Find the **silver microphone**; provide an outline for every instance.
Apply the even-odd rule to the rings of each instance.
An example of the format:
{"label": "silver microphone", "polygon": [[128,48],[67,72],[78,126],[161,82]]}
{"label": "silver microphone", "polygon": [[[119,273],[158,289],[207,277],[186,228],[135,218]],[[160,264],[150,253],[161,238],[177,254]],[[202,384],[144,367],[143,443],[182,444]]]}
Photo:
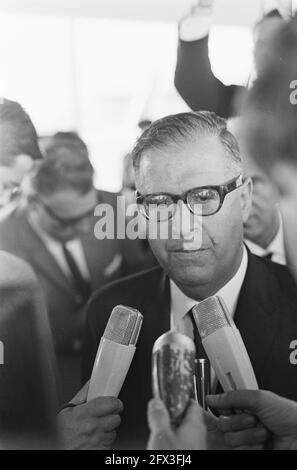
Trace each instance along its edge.
{"label": "silver microphone", "polygon": [[173,424],[178,425],[184,414],[187,408],[193,392],[193,382],[195,370],[195,346],[193,341],[188,337],[176,332],[168,332],[157,339],[153,347],[152,362],[152,373],[153,393],[154,397],[162,400],[166,406]]}

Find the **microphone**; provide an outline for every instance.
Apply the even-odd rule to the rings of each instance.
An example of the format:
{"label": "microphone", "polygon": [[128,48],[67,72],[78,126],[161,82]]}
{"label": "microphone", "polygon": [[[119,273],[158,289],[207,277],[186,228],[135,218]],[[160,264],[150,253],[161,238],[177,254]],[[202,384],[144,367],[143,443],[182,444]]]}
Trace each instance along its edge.
{"label": "microphone", "polygon": [[193,385],[195,369],[195,346],[193,341],[188,337],[176,332],[168,332],[158,338],[154,345],[152,356],[152,375],[153,393],[154,397],[162,400],[167,408],[173,425],[178,425],[182,418],[187,408],[193,392]]}
{"label": "microphone", "polygon": [[118,397],[134,356],[137,342],[142,325],[143,317],[141,313],[135,309],[121,305],[113,309],[104,332],[99,345],[93,369],[88,392],[87,402],[97,397],[110,396]]}
{"label": "microphone", "polygon": [[221,298],[217,296],[208,298],[197,305],[193,308],[194,319],[201,337],[202,343],[212,366],[225,392],[234,390],[247,389],[255,390],[258,389],[258,384],[247,352],[240,333],[228,312],[227,308]]}

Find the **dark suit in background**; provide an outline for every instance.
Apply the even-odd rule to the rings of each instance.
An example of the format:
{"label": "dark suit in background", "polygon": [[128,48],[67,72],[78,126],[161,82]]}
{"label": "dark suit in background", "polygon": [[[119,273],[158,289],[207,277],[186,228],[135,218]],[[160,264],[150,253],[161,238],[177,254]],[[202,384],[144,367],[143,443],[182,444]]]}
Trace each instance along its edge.
{"label": "dark suit in background", "polygon": [[[160,267],[116,282],[93,295],[89,304],[83,360],[83,375],[84,381],[90,377],[99,342],[113,307],[118,304],[124,304],[139,309],[144,316],[143,325],[133,362],[120,396],[125,408],[122,417],[122,423],[116,448],[142,448],[146,445],[148,434],[146,419],[147,403],[152,396],[151,377],[151,355],[154,342],[161,335],[170,329],[170,297],[169,280]],[[297,400],[297,368],[289,362],[290,344],[297,336],[297,289],[287,268],[259,258],[249,253],[249,263],[244,283],[242,287],[235,316],[235,322],[240,331],[252,363],[260,388],[269,390],[288,398]]]}
{"label": "dark suit in background", "polygon": [[55,360],[49,326],[44,303],[35,275],[28,265],[21,260],[6,253],[0,252],[0,339],[4,354],[1,358],[0,373],[0,447],[5,449],[32,448],[50,448],[56,446],[55,427],[55,415],[57,408],[55,369]]}
{"label": "dark suit in background", "polygon": [[[27,261],[35,272],[44,294],[56,350],[61,381],[61,403],[70,400],[79,389],[81,384],[80,370],[81,370],[80,362],[83,330],[85,321],[84,302],[81,296],[75,291],[73,286],[43,242],[34,230],[28,220],[26,207],[22,208],[17,208],[0,221],[0,249],[14,254]],[[117,240],[97,240],[92,232],[81,237],[82,246],[90,275],[92,291],[119,277],[120,273],[120,261],[115,261],[120,249]],[[109,202],[113,195],[101,192],[99,196],[101,202]],[[94,226],[96,221],[94,216]]]}
{"label": "dark suit in background", "polygon": [[175,72],[175,87],[188,106],[194,111],[203,111],[201,110],[211,111],[224,118],[229,118],[236,114],[234,108],[234,102],[235,96],[246,92],[245,87],[234,85],[227,86],[222,82],[213,74],[209,57],[209,36],[195,41],[187,41],[179,40],[176,69]]}

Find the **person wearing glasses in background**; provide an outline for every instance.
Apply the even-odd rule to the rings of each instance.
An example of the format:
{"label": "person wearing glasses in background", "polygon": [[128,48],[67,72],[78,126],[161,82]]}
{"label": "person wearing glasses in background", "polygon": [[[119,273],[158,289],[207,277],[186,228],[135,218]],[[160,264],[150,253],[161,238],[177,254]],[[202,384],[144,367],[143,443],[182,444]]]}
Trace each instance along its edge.
{"label": "person wearing glasses in background", "polygon": [[[241,334],[249,355],[260,387],[297,400],[296,373],[289,360],[291,343],[297,327],[297,293],[294,282],[287,268],[251,254],[243,242],[243,225],[248,218],[251,205],[252,191],[252,179],[245,177],[242,159],[236,139],[227,129],[226,121],[209,112],[179,114],[166,117],[155,122],[140,137],[133,151],[133,156],[139,205],[148,222],[148,228],[167,226],[169,236],[159,237],[148,235],[151,248],[159,262],[160,266],[140,274],[118,281],[94,294],[88,306],[85,344],[83,356],[83,378],[89,380],[99,342],[113,307],[118,304],[129,305],[140,310],[144,316],[143,326],[132,365],[120,395],[124,408],[117,447],[132,448],[145,448],[148,436],[146,417],[147,404],[152,395],[151,372],[151,357],[154,341],[171,328],[193,337],[192,308],[201,301],[213,295],[221,295]],[[267,435],[263,429],[258,439],[265,439]]]}
{"label": "person wearing glasses in background", "polygon": [[47,150],[45,158],[33,173],[27,198],[21,199],[14,210],[0,220],[0,249],[14,254],[27,261],[34,270],[43,289],[56,350],[59,368],[61,404],[69,401],[77,392],[81,385],[80,373],[81,369],[80,362],[83,332],[85,319],[84,308],[92,292],[110,280],[104,269],[111,264],[118,247],[118,240],[96,240],[94,233],[95,218],[94,210],[98,202],[97,192],[93,185],[93,169],[89,160],[81,158],[79,146],[69,143],[59,153],[56,146]]}

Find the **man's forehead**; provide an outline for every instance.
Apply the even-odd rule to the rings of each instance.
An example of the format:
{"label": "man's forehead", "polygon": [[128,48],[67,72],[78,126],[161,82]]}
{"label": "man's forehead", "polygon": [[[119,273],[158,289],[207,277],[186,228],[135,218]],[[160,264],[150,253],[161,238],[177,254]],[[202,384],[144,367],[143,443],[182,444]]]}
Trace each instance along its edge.
{"label": "man's forehead", "polygon": [[171,183],[179,183],[188,180],[192,180],[201,179],[201,185],[205,181],[204,178],[211,177],[211,181],[206,181],[205,184],[214,184],[218,183],[218,177],[224,178],[226,171],[226,160],[225,151],[219,139],[215,137],[203,137],[194,141],[184,142],[178,145],[174,145],[162,146],[161,148],[149,150],[142,154],[137,180],[138,187],[151,187],[160,184],[165,186]]}

